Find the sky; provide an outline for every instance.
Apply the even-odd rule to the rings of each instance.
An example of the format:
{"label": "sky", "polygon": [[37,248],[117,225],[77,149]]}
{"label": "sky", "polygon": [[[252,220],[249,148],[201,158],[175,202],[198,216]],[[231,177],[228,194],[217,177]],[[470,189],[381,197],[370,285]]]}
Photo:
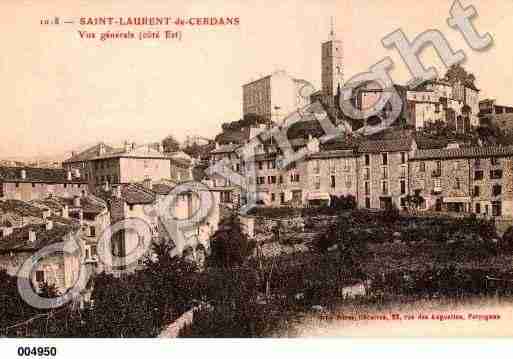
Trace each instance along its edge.
{"label": "sky", "polygon": [[[170,0],[2,0],[0,4],[0,32],[2,39],[0,58],[0,86],[2,97],[2,115],[0,133],[0,158],[59,154],[102,141],[115,145],[127,140],[139,143],[161,140],[170,133],[181,139],[194,134],[213,137],[220,132],[221,123],[240,119],[242,115],[242,84],[281,69],[311,82],[318,89],[320,85],[321,42],[328,39],[331,16],[334,20],[337,37],[343,41],[345,80],[365,70],[388,55],[394,61],[393,80],[402,84],[411,78],[397,50],[384,48],[380,39],[400,27],[410,40],[423,31],[436,28],[446,36],[454,50],[463,50],[467,58],[463,67],[475,74],[482,98],[492,97],[502,104],[513,105],[513,50],[509,26],[513,19],[513,0],[481,1],[461,1],[463,6],[474,5],[478,13],[473,22],[480,34],[490,32],[495,42],[487,51],[477,52],[470,49],[459,32],[449,27],[446,22],[452,1],[442,0],[419,1],[401,0],[280,0],[266,1],[228,0],[224,1]],[[236,16],[240,18],[240,26],[183,28],[182,41],[160,40],[81,40],[77,30],[116,31],[118,27],[82,27],[77,22],[79,17],[168,16],[196,17]],[[423,50],[421,57],[427,66],[434,65],[443,76],[446,69],[430,47]],[[76,24],[41,26],[40,19],[55,16],[74,19]]]}

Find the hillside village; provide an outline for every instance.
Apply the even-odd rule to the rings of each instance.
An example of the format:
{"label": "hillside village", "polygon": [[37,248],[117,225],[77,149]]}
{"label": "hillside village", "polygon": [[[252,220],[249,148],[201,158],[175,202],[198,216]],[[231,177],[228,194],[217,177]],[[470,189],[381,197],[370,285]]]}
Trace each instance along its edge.
{"label": "hillside village", "polygon": [[[304,92],[313,87],[309,81],[295,78],[282,70],[242,85],[243,119],[220,124],[220,132],[212,139],[191,135],[181,145],[172,134],[155,143],[139,144],[126,140],[121,147],[101,142],[82,151],[74,152],[63,162],[36,166],[15,161],[0,161],[0,267],[10,299],[1,307],[0,336],[237,336],[296,335],[289,319],[326,310],[351,300],[376,303],[438,295],[510,294],[513,228],[513,107],[480,97],[479,74],[472,74],[459,65],[452,65],[442,78],[428,80],[417,86],[393,85],[403,105],[394,124],[374,134],[392,108],[387,104],[380,113],[358,120],[344,113],[340,96],[343,85],[342,43],[333,36],[321,45],[321,90]],[[35,262],[27,278],[37,293],[50,299],[72,292],[85,270],[88,278],[75,297],[63,307],[40,311],[29,307],[15,291],[15,279],[30,260]],[[360,112],[372,107],[385,90],[371,82],[358,84],[348,102]],[[328,140],[318,117],[326,118],[334,127],[349,123],[350,130]],[[76,251],[57,250],[33,261],[46,247],[76,242]],[[244,185],[212,169],[219,163],[244,179]],[[270,135],[274,129],[285,132],[288,149]],[[53,318],[53,325],[43,327],[35,317]],[[305,155],[289,163],[287,149]],[[3,315],[14,308],[24,308],[14,316]],[[250,145],[256,151],[249,157],[242,152]],[[429,286],[420,283],[429,275],[434,278]],[[505,280],[489,284],[489,276]],[[294,116],[301,117],[299,121],[288,121]]]}

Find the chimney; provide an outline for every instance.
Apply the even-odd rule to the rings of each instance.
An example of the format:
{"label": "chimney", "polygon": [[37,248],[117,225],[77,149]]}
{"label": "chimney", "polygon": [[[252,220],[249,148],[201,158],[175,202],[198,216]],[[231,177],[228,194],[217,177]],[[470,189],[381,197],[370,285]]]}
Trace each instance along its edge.
{"label": "chimney", "polygon": [[73,199],[73,206],[76,207],[81,207],[81,200],[80,196],[75,196]]}
{"label": "chimney", "polygon": [[104,143],[100,143],[98,149],[98,155],[100,156],[104,155],[106,151],[105,146],[105,144]]}
{"label": "chimney", "polygon": [[148,177],[144,179],[143,184],[144,187],[149,190],[152,190],[152,179]]}
{"label": "chimney", "polygon": [[36,241],[36,232],[33,230],[29,230],[29,242],[33,243],[34,242]]}
{"label": "chimney", "polygon": [[67,205],[64,205],[62,209],[62,217],[65,218],[69,218],[69,209]]}
{"label": "chimney", "polygon": [[13,233],[13,228],[11,227],[2,227],[2,236],[4,237],[8,236]]}
{"label": "chimney", "polygon": [[67,171],[67,180],[70,181],[72,180],[72,176],[71,171]]}
{"label": "chimney", "polygon": [[26,171],[27,170],[23,169],[21,171],[21,179],[25,180],[26,178]]}
{"label": "chimney", "polygon": [[121,185],[119,185],[115,187],[113,191],[115,197],[117,198],[121,198]]}
{"label": "chimney", "polygon": [[77,152],[75,151],[71,151],[71,157],[73,157],[77,155]]}
{"label": "chimney", "polygon": [[133,142],[131,144],[131,150],[134,150],[136,146],[136,144],[137,143]]}
{"label": "chimney", "polygon": [[158,151],[159,153],[163,153],[163,147],[162,143],[158,143]]}
{"label": "chimney", "polygon": [[49,220],[45,223],[45,227],[47,231],[52,230],[53,228],[53,221]]}
{"label": "chimney", "polygon": [[129,152],[131,147],[129,142],[127,141],[125,141],[124,144],[124,152]]}

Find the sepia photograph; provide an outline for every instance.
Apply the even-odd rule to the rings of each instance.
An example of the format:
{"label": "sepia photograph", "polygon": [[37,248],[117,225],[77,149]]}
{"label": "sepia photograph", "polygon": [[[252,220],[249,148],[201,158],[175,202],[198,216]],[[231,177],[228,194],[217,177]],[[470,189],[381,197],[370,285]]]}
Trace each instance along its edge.
{"label": "sepia photograph", "polygon": [[436,0],[412,2],[404,0],[245,1],[241,0],[192,1],[178,0],[3,0],[0,4],[0,28],[3,46],[0,61],[2,117],[0,129],[0,357],[75,357],[84,350],[99,350],[99,339],[122,339],[101,344],[129,358],[131,348],[121,344],[150,338],[157,358],[170,352],[158,348],[173,343],[206,343],[200,339],[267,339],[372,338],[406,339],[507,338],[513,335],[513,47],[511,42],[512,0]]}

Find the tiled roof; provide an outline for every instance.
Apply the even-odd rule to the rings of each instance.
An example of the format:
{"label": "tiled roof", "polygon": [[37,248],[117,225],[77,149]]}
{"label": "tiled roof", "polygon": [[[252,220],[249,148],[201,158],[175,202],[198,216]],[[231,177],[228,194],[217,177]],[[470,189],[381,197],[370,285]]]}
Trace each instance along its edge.
{"label": "tiled roof", "polygon": [[418,149],[427,149],[442,148],[446,148],[447,144],[451,141],[449,139],[439,138],[431,138],[424,136],[416,135],[415,140],[417,144]]}
{"label": "tiled roof", "polygon": [[75,155],[64,161],[64,163],[82,162],[83,161],[89,160],[97,156],[98,156],[99,150],[101,145],[102,146],[103,144],[106,153],[110,153],[115,151],[115,148],[112,147],[103,143],[104,142],[101,142],[96,145],[89,148]]}
{"label": "tiled roof", "polygon": [[121,197],[129,204],[150,204],[154,202],[156,198],[154,192],[146,188],[141,185],[135,184],[128,184],[122,186],[121,193]]}
{"label": "tiled roof", "polygon": [[513,156],[513,146],[492,146],[480,147],[476,146],[474,147],[470,147],[435,149],[416,150],[412,159],[415,160],[435,159],[450,158],[469,158],[490,157]]}
{"label": "tiled roof", "polygon": [[[67,172],[63,169],[53,169],[29,167],[0,167],[0,182],[17,182],[40,183],[88,183],[81,178],[72,176],[70,181],[67,178]],[[25,170],[25,179],[22,179],[22,170]]]}
{"label": "tiled roof", "polygon": [[211,154],[228,153],[230,153],[240,146],[241,145],[235,144],[229,144],[225,145],[222,145],[215,149],[211,151]]}
{"label": "tiled roof", "polygon": [[152,190],[157,194],[161,195],[165,195],[169,194],[172,190],[173,188],[174,187],[169,184],[161,183],[157,183],[152,185]]}
{"label": "tiled roof", "polygon": [[393,152],[404,151],[410,151],[412,143],[412,138],[398,138],[400,139],[386,140],[370,140],[364,141],[360,144],[358,148],[358,152],[365,153]]}
{"label": "tiled roof", "polygon": [[106,152],[101,155],[94,156],[91,160],[105,159],[112,158],[146,158],[165,159],[169,159],[169,156],[154,149],[153,149],[151,145],[140,145],[130,149],[120,148],[114,149],[110,152]]}
{"label": "tiled roof", "polygon": [[225,145],[232,143],[238,144],[242,144],[249,140],[250,134],[250,127],[244,127],[243,129],[237,130],[226,130],[219,134],[215,138],[215,142],[220,144]]}
{"label": "tiled roof", "polygon": [[[46,246],[56,243],[62,242],[64,237],[71,232],[77,230],[77,227],[68,225],[54,224],[53,228],[47,231],[44,224],[41,225],[37,224],[33,224],[18,228],[14,228],[13,233],[3,238],[0,242],[0,252],[17,251],[36,251]],[[33,243],[29,241],[29,231],[34,231],[36,234],[36,239]]]}
{"label": "tiled roof", "polygon": [[335,158],[352,157],[356,157],[356,153],[352,150],[351,149],[347,149],[345,150],[337,150],[323,151],[309,155],[305,158],[310,159],[322,159]]}
{"label": "tiled roof", "polygon": [[9,200],[0,201],[0,214],[5,213],[14,213],[24,217],[41,217],[41,219],[43,215],[43,211],[39,208],[27,203],[23,201],[12,199],[7,199]]}

